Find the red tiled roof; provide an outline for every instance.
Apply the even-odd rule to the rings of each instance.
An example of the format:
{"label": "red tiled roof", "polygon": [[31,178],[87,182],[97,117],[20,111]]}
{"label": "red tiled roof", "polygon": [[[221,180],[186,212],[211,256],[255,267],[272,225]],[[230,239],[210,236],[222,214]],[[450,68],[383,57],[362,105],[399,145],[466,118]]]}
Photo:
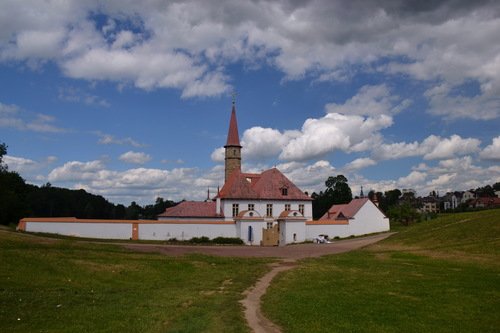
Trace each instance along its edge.
{"label": "red tiled roof", "polygon": [[496,197],[480,197],[478,198],[473,200],[470,204],[476,206],[476,205],[480,205],[488,207],[493,207],[500,206],[500,198]]}
{"label": "red tiled roof", "polygon": [[235,105],[233,104],[230,120],[229,128],[228,132],[227,141],[225,147],[232,146],[234,146],[241,147],[239,139],[238,127],[237,123]]}
{"label": "red tiled roof", "polygon": [[[228,180],[221,189],[218,196],[224,199],[251,199],[274,200],[312,200],[276,168],[265,171],[260,174],[256,174],[242,173],[237,171],[233,172]],[[287,194],[283,194],[283,189],[286,189]]]}
{"label": "red tiled roof", "polygon": [[346,219],[353,218],[356,214],[361,208],[369,199],[367,198],[363,198],[359,199],[353,199],[350,203],[346,204],[337,205],[333,205],[319,220],[327,220]]}
{"label": "red tiled roof", "polygon": [[251,182],[248,181],[244,174],[235,169],[227,181],[219,192],[218,197],[223,198],[251,199],[255,199],[258,198],[258,195],[252,188]]}
{"label": "red tiled roof", "polygon": [[205,202],[187,201],[183,201],[177,205],[172,207],[167,208],[164,213],[157,216],[162,217],[221,217],[221,214],[217,214],[216,209],[216,201]]}

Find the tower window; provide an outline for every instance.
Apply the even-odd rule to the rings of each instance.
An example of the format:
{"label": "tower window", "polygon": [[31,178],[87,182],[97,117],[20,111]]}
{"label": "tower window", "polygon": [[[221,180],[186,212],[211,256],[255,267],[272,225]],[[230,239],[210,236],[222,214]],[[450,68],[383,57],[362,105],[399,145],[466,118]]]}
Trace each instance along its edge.
{"label": "tower window", "polygon": [[301,214],[304,215],[304,204],[299,204],[299,205],[298,209]]}
{"label": "tower window", "polygon": [[232,207],[232,216],[235,217],[239,214],[239,204],[233,204]]}

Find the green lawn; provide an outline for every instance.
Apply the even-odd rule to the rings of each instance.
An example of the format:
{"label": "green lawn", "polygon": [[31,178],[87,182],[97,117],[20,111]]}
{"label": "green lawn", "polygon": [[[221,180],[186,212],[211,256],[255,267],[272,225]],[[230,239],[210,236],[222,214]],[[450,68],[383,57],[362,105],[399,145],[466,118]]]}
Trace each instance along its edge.
{"label": "green lawn", "polygon": [[365,249],[340,255],[304,260],[299,268],[279,275],[273,282],[264,299],[264,311],[269,318],[283,327],[285,332],[486,332],[500,332],[500,209],[482,212],[448,215],[409,227],[388,239]]}
{"label": "green lawn", "polygon": [[73,240],[50,239],[0,230],[0,332],[244,332],[248,331],[238,300],[242,297],[241,293],[267,271],[266,260],[222,258],[197,255],[175,258],[157,254],[133,253],[113,245],[79,243]]}

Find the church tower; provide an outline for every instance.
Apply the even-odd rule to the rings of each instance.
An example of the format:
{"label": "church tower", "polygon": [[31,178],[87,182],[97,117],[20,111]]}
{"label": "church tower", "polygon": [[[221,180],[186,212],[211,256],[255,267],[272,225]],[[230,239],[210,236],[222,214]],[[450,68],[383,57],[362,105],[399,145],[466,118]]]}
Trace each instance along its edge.
{"label": "church tower", "polygon": [[241,172],[241,150],[242,146],[240,145],[238,129],[236,115],[235,102],[233,99],[231,116],[230,120],[228,133],[226,145],[224,146],[225,150],[225,181],[226,183],[233,171],[237,170]]}

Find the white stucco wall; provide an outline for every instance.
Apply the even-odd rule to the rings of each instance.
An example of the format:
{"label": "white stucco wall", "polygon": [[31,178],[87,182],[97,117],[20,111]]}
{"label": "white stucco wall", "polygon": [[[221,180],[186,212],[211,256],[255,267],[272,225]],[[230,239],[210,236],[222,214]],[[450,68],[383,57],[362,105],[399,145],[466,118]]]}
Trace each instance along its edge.
{"label": "white stucco wall", "polygon": [[305,220],[297,221],[293,221],[288,220],[284,221],[279,221],[280,239],[280,246],[282,245],[296,243],[304,242],[306,239],[306,227]]}
{"label": "white stucco wall", "polygon": [[[267,223],[264,221],[260,221],[242,220],[237,222],[238,237],[244,241],[246,245],[257,245],[257,246],[261,244],[263,234],[262,229],[266,229]],[[249,229],[250,225],[252,227],[253,235],[253,239],[251,242],[248,238],[249,234]]]}
{"label": "white stucco wall", "polygon": [[389,223],[389,219],[384,217],[383,213],[369,200],[357,213],[354,217],[354,219],[349,220],[348,231],[348,236],[353,235],[361,235],[379,232],[389,231],[390,228]]}
{"label": "white stucco wall", "polygon": [[166,240],[174,238],[178,240],[188,240],[194,237],[200,237],[205,236],[211,239],[218,237],[238,237],[236,231],[236,224],[189,224],[156,223],[152,224],[139,224],[139,239],[146,240]]}
{"label": "white stucco wall", "polygon": [[114,239],[130,239],[132,236],[132,223],[83,223],[61,222],[26,222],[26,231],[31,232],[36,232],[51,233],[70,236],[91,238]]}
{"label": "white stucco wall", "polygon": [[384,217],[384,215],[371,201],[367,201],[356,214],[353,219],[349,219],[349,224],[345,225],[332,224],[328,225],[316,225],[308,224],[306,231],[308,240],[311,240],[321,234],[328,235],[331,239],[336,237],[345,238],[353,235],[356,236],[379,232],[390,231],[389,219]]}

